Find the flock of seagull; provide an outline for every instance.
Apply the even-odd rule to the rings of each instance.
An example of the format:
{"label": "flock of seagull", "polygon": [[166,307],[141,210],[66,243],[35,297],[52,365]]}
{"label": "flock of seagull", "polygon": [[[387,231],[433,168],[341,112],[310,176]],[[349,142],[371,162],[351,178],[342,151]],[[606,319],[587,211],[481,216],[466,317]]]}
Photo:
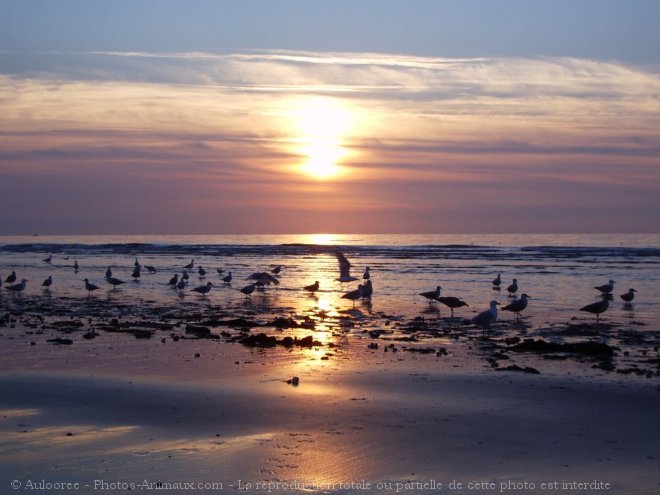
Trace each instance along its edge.
{"label": "flock of seagull", "polygon": [[[238,290],[248,299],[257,288],[280,284],[278,277],[283,267],[279,265],[268,272],[256,272],[247,277],[250,283]],[[595,287],[603,297],[600,301],[584,306],[579,310],[596,315],[597,324],[601,314],[608,310],[614,287],[615,281],[611,280],[606,284]],[[362,281],[355,290],[344,293],[341,297],[353,302],[354,307],[357,300],[370,300],[373,294],[373,286],[369,267],[367,266],[362,276]],[[469,304],[457,297],[441,295],[442,287],[438,285],[435,290],[419,293],[431,304],[438,302],[450,308],[452,318],[455,310]],[[499,301],[491,300],[489,307],[469,320],[474,325],[487,329],[497,321]],[[182,292],[188,286],[189,274],[195,267],[194,259],[182,268],[181,277],[177,272],[168,282],[169,286]],[[352,266],[348,259],[339,251],[335,255],[339,264],[339,276],[336,280],[342,283],[358,281],[357,277],[351,276],[350,271]],[[517,321],[521,312],[525,310],[531,297],[524,293],[500,309],[515,313]],[[5,280],[5,288],[15,293],[20,293],[26,289],[28,280],[23,279],[16,284],[17,277],[14,270]],[[131,277],[138,281],[143,270],[153,274],[157,272],[155,267],[141,264],[136,257]],[[114,289],[126,282],[113,276],[112,267],[108,267],[104,278]],[[189,290],[202,295],[208,294],[214,286],[210,281]],[[631,305],[637,291],[631,287],[626,293],[619,295],[626,305]],[[513,279],[511,284],[506,289],[509,296],[515,297],[519,287],[517,279]],[[320,290],[319,280],[314,283],[303,287],[304,291],[314,293]],[[85,278],[84,283],[89,295],[100,287]],[[502,281],[500,273],[492,282],[492,289],[501,291]],[[230,270],[221,280],[226,285],[230,285],[234,277]],[[51,275],[42,282],[42,288],[49,289],[54,282]],[[202,266],[198,266],[197,271],[200,279],[205,278],[207,272]],[[50,264],[53,258],[50,254],[43,262]],[[73,266],[76,272],[81,268],[76,260]],[[225,273],[223,269],[216,268],[217,274],[221,276]],[[0,288],[3,283],[0,277]]]}
{"label": "flock of seagull", "polygon": [[[579,310],[596,315],[596,321],[598,324],[600,315],[608,309],[615,283],[612,279],[606,284],[593,287],[600,292],[601,300],[584,306]],[[489,308],[471,319],[472,323],[485,329],[489,328],[497,319],[498,314],[497,307],[500,303],[495,300],[491,300]],[[516,314],[516,319],[519,320],[520,313],[527,307],[530,296],[526,294],[522,294],[519,298],[514,300],[509,304],[503,307],[502,310],[510,311]],[[630,306],[637,292],[634,288],[630,288],[626,293],[620,295],[626,306]],[[512,284],[508,286],[506,290],[510,296],[514,296],[518,289],[517,279],[513,279]],[[499,290],[502,282],[500,273],[496,278],[492,281],[493,289]],[[456,298],[452,298],[452,304],[468,305]],[[439,285],[436,290],[437,295],[434,299],[443,302],[439,296],[441,288]],[[429,298],[428,293],[422,293],[425,297]]]}

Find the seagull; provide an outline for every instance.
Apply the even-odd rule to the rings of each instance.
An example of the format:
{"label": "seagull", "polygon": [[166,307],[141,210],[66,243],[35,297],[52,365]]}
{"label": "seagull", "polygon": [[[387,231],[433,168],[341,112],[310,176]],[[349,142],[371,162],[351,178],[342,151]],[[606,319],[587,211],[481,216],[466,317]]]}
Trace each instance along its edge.
{"label": "seagull", "polygon": [[223,279],[222,279],[224,283],[225,284],[229,285],[231,283],[233,276],[232,278],[232,273],[233,272],[229,271],[227,276],[223,277]]}
{"label": "seagull", "polygon": [[341,298],[346,299],[353,301],[353,306],[355,306],[355,301],[361,299],[363,291],[363,285],[359,284],[357,289],[346,293],[341,296]]}
{"label": "seagull", "polygon": [[137,256],[135,259],[134,266],[137,268],[141,268],[141,264],[139,262]]}
{"label": "seagull", "polygon": [[84,279],[85,284],[85,288],[88,292],[89,295],[91,295],[92,291],[100,289],[99,288],[97,285],[90,283],[88,279],[86,279],[88,278]]}
{"label": "seagull", "polygon": [[370,268],[367,266],[364,272],[363,277],[364,280],[369,280],[370,278]]}
{"label": "seagull", "polygon": [[596,319],[597,317],[596,323],[600,322],[599,321],[599,315],[607,310],[609,306],[609,301],[607,295],[609,294],[604,294],[602,300],[585,306],[579,309],[580,311],[584,311],[592,314],[596,314]]}
{"label": "seagull", "polygon": [[498,273],[497,277],[492,281],[493,287],[493,289],[498,290],[500,289],[501,283],[501,274]]}
{"label": "seagull", "polygon": [[256,281],[257,285],[261,285],[260,286],[273,284],[277,285],[280,283],[278,279],[266,272],[255,272],[246,278],[246,280],[252,280]]}
{"label": "seagull", "polygon": [[48,276],[48,278],[44,280],[43,284],[42,282],[42,287],[44,287],[48,288],[52,285],[53,279],[52,281],[52,276]]}
{"label": "seagull", "polygon": [[613,291],[615,282],[613,280],[609,280],[609,282],[610,283],[599,286],[593,287],[598,290],[602,293],[605,294],[609,294]]}
{"label": "seagull", "polygon": [[251,295],[254,291],[256,287],[257,283],[252,283],[240,289],[240,292],[244,294],[246,298],[251,297]]}
{"label": "seagull", "polygon": [[182,278],[181,281],[180,279],[176,285],[176,287],[179,291],[183,291],[187,284],[186,280]]}
{"label": "seagull", "polygon": [[187,271],[185,269],[182,273],[182,279],[187,280],[189,279],[189,275]]}
{"label": "seagull", "polygon": [[283,269],[282,265],[279,265],[270,271],[274,274],[277,275],[281,272],[282,267]]}
{"label": "seagull", "polygon": [[27,283],[27,279],[21,279],[23,280],[19,283],[13,285],[7,286],[6,285],[6,289],[19,293],[23,291],[26,287]]}
{"label": "seagull", "polygon": [[437,300],[440,295],[442,287],[438,285],[434,291],[429,291],[418,294],[428,299],[430,305],[434,302],[433,301]]}
{"label": "seagull", "polygon": [[77,261],[77,259],[74,263],[74,271],[78,271],[79,269],[79,265]]}
{"label": "seagull", "polygon": [[141,270],[140,265],[136,265],[131,275],[131,277],[133,277],[136,282],[137,282],[141,275]]}
{"label": "seagull", "polygon": [[211,289],[214,285],[210,282],[207,282],[207,284],[202,286],[196,287],[190,290],[197,292],[202,295],[206,295]]}
{"label": "seagull", "polygon": [[48,257],[42,260],[43,262],[47,263],[51,263],[52,261],[52,255],[49,255]]}
{"label": "seagull", "polygon": [[5,279],[5,283],[12,284],[16,281],[16,275],[15,271],[11,271],[13,272]]}
{"label": "seagull", "polygon": [[630,288],[627,293],[620,295],[621,299],[624,300],[627,305],[631,304],[632,300],[634,299],[636,290],[632,288]]}
{"label": "seagull", "polygon": [[108,277],[110,278],[106,278],[107,282],[113,285],[113,290],[116,289],[117,286],[125,283],[125,282],[119,279],[112,277]]}
{"label": "seagull", "polygon": [[319,290],[319,281],[315,281],[315,283],[304,287],[304,290],[310,292],[315,292]]}
{"label": "seagull", "polygon": [[204,278],[206,274],[206,270],[202,269],[204,268],[200,266],[198,269],[199,278]]}
{"label": "seagull", "polygon": [[350,271],[351,265],[347,258],[340,252],[336,252],[335,254],[338,261],[339,262],[340,276],[337,280],[342,283],[354,281],[358,280],[357,278],[350,275]]}
{"label": "seagull", "polygon": [[216,268],[217,273],[220,274],[224,273],[224,270],[219,268]]}
{"label": "seagull", "polygon": [[172,286],[176,286],[179,280],[178,278],[178,274],[176,274],[169,280],[168,285]]}
{"label": "seagull", "polygon": [[523,293],[519,299],[513,301],[509,304],[503,307],[502,310],[510,311],[516,313],[516,320],[519,320],[520,313],[527,307],[528,301],[531,297]]}
{"label": "seagull", "polygon": [[373,293],[373,288],[371,280],[367,280],[363,287],[362,296],[363,299],[368,299],[370,300]]}
{"label": "seagull", "polygon": [[105,278],[111,278],[112,276],[112,271],[111,267],[108,267],[105,274]]}
{"label": "seagull", "polygon": [[184,266],[184,269],[191,270],[193,269],[194,265],[194,259],[192,259],[190,263],[188,265]]}
{"label": "seagull", "polygon": [[155,267],[147,265],[143,265],[145,266],[143,267],[147,269],[149,273],[156,273],[157,271]]}
{"label": "seagull", "polygon": [[511,295],[515,294],[517,291],[518,290],[517,279],[513,279],[512,284],[507,287],[507,292]]}
{"label": "seagull", "polygon": [[469,306],[464,301],[456,297],[450,296],[445,297],[438,297],[437,300],[441,303],[450,308],[452,318],[454,315],[454,309],[459,308],[463,306]]}
{"label": "seagull", "polygon": [[472,323],[484,329],[488,329],[497,319],[497,308],[498,302],[493,299],[490,303],[490,308],[480,313],[476,316],[471,319]]}

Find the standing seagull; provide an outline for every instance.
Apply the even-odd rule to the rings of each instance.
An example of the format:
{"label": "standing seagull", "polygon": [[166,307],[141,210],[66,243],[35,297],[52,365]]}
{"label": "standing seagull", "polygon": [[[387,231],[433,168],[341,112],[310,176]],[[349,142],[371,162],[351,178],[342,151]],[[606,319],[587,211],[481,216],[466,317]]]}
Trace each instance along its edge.
{"label": "standing seagull", "polygon": [[111,278],[112,276],[112,271],[111,267],[108,267],[105,274],[105,278]]}
{"label": "standing seagull", "polygon": [[526,294],[522,294],[520,298],[511,302],[511,303],[503,307],[502,310],[510,311],[516,313],[516,320],[519,320],[520,313],[527,307],[528,303],[528,299],[532,298]]}
{"label": "standing seagull", "polygon": [[91,295],[92,291],[100,289],[99,288],[97,285],[90,283],[88,279],[86,279],[88,278],[84,279],[85,284],[85,288],[88,292],[88,295]]}
{"label": "standing seagull", "polygon": [[498,313],[497,308],[498,302],[493,299],[490,303],[490,308],[478,314],[478,315],[471,319],[472,323],[484,329],[489,329],[491,325],[496,322]]}
{"label": "standing seagull", "polygon": [[607,294],[609,295],[613,291],[615,282],[613,280],[609,280],[608,284],[606,284],[599,286],[597,286],[593,287],[598,290],[603,294]]}
{"label": "standing seagull", "polygon": [[442,288],[442,287],[438,285],[434,291],[429,291],[418,294],[428,299],[430,305],[431,304],[437,300],[440,295]]}
{"label": "standing seagull", "polygon": [[231,271],[229,271],[227,276],[223,277],[222,281],[223,279],[224,284],[229,285],[231,282],[233,277]]}
{"label": "standing seagull", "polygon": [[282,267],[283,269],[282,265],[279,265],[270,271],[274,274],[277,275],[281,272]]}
{"label": "standing seagull", "polygon": [[351,265],[348,260],[341,252],[337,251],[335,254],[338,261],[339,262],[340,276],[337,280],[342,283],[354,281],[358,280],[357,278],[350,275],[350,271]]}
{"label": "standing seagull", "polygon": [[518,290],[517,279],[513,279],[512,284],[507,287],[507,291],[509,294],[510,295],[514,295],[517,291]]}
{"label": "standing seagull", "polygon": [[319,290],[319,281],[315,281],[315,283],[304,287],[304,290],[310,292],[315,292]]}
{"label": "standing seagull", "polygon": [[106,278],[107,282],[113,285],[113,289],[114,291],[117,287],[118,286],[125,283],[125,282],[119,279],[112,277],[108,277],[110,278]]}
{"label": "standing seagull", "polygon": [[372,282],[369,278],[369,280],[367,280],[363,287],[362,298],[371,300],[371,297],[373,293],[373,289]]}
{"label": "standing seagull", "polygon": [[17,277],[15,271],[11,271],[13,272],[5,279],[5,283],[10,284],[12,284],[16,281]]}
{"label": "standing seagull", "polygon": [[579,309],[580,311],[584,311],[592,314],[596,314],[596,319],[597,317],[596,323],[600,322],[599,321],[599,315],[607,310],[609,306],[609,301],[608,294],[603,294],[602,300],[585,306]]}
{"label": "standing seagull", "polygon": [[180,279],[176,285],[176,287],[179,291],[183,291],[187,284],[186,280],[182,278],[183,279]]}
{"label": "standing seagull", "polygon": [[184,269],[188,270],[192,270],[194,266],[194,259],[192,259],[190,263],[185,266],[184,265]]}
{"label": "standing seagull", "polygon": [[199,278],[205,278],[206,273],[207,273],[205,269],[204,270],[202,266],[201,265],[198,269]]}
{"label": "standing seagull", "polygon": [[143,265],[145,266],[143,267],[147,269],[149,273],[155,274],[157,271],[155,267],[147,265]]}
{"label": "standing seagull", "polygon": [[627,304],[625,305],[630,305],[635,296],[635,292],[637,292],[634,288],[630,288],[627,293],[620,295],[621,299]]}
{"label": "standing seagull", "polygon": [[74,265],[74,270],[76,273],[79,269],[80,268],[78,263],[77,260],[75,260]]}
{"label": "standing seagull", "polygon": [[137,256],[135,259],[134,266],[137,268],[141,268],[141,264],[139,262]]}
{"label": "standing seagull", "polygon": [[212,282],[207,282],[207,284],[202,286],[196,287],[190,290],[197,292],[202,295],[204,296],[210,291],[213,286]]}
{"label": "standing seagull", "polygon": [[141,275],[141,267],[140,265],[136,265],[131,275],[131,277],[133,277],[135,281],[138,281]]}
{"label": "standing seagull", "polygon": [[370,278],[370,268],[367,266],[364,272],[363,277],[364,280],[369,280]]}
{"label": "standing seagull", "polygon": [[361,299],[363,292],[363,285],[359,284],[357,289],[352,291],[348,292],[341,296],[341,298],[351,300],[353,303],[353,308],[355,305],[355,301]]}
{"label": "standing seagull", "polygon": [[492,281],[494,291],[495,290],[499,290],[501,285],[501,274],[498,273],[497,277]]}
{"label": "standing seagull", "polygon": [[47,263],[51,263],[52,261],[52,255],[49,255],[48,257],[42,260],[43,262]]}
{"label": "standing seagull", "polygon": [[272,284],[279,285],[279,280],[273,276],[266,272],[256,272],[247,277],[247,280],[253,280],[261,287]]}
{"label": "standing seagull", "polygon": [[44,286],[47,290],[52,284],[53,280],[52,281],[52,276],[49,275],[48,278],[43,281],[42,286],[43,288]]}
{"label": "standing seagull", "polygon": [[244,294],[246,299],[251,297],[251,295],[254,291],[257,285],[256,283],[252,283],[240,289],[240,292]]}
{"label": "standing seagull", "polygon": [[441,303],[450,308],[452,318],[454,315],[454,309],[459,308],[465,306],[470,306],[465,302],[457,297],[451,296],[445,297],[438,297],[437,300]]}
{"label": "standing seagull", "polygon": [[7,286],[5,288],[14,292],[19,293],[23,291],[26,287],[27,283],[27,279],[21,279],[23,280],[19,283],[13,285]]}
{"label": "standing seagull", "polygon": [[169,280],[168,285],[173,286],[171,287],[176,287],[177,284],[179,280],[178,278],[178,274],[174,274],[174,276]]}

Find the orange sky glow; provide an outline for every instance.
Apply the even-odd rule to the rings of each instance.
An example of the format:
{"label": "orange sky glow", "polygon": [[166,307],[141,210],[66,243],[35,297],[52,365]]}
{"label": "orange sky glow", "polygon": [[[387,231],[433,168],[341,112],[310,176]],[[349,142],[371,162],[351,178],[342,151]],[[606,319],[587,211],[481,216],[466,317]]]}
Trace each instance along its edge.
{"label": "orange sky glow", "polygon": [[[264,51],[260,53],[219,55],[199,53],[99,53],[59,56],[70,71],[24,77],[0,75],[0,98],[5,102],[0,117],[0,177],[17,191],[31,191],[30,205],[19,223],[4,219],[3,230],[15,233],[52,232],[54,224],[72,233],[93,232],[95,223],[105,232],[184,233],[206,232],[243,233],[333,232],[598,231],[616,224],[619,230],[656,230],[660,223],[647,212],[658,209],[660,130],[660,74],[619,64],[570,58],[524,59],[448,59],[375,54]],[[86,60],[111,64],[113,69],[84,72]],[[52,212],[49,222],[39,220],[39,210]],[[10,194],[3,201],[19,201]]]}

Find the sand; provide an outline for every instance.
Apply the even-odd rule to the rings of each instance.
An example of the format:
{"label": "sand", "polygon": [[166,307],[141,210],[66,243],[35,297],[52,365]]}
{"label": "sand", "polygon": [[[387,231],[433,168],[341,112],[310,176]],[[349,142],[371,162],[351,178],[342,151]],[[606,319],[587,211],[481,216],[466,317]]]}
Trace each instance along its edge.
{"label": "sand", "polygon": [[[462,493],[542,493],[541,483],[599,481],[612,487],[607,493],[650,494],[660,491],[659,390],[639,383],[585,382],[575,378],[555,378],[508,373],[447,374],[440,371],[420,371],[424,363],[417,361],[395,369],[378,368],[352,369],[319,368],[303,373],[298,365],[272,369],[267,364],[254,373],[226,373],[199,381],[110,376],[87,376],[83,373],[4,373],[0,378],[1,475],[5,491],[11,480],[80,483],[79,493],[97,493],[101,482],[113,487],[163,482],[187,492],[184,483],[202,484],[232,492],[248,486],[255,492],[258,483],[290,483],[270,486],[273,491],[289,493],[312,487],[323,493],[421,493],[451,492],[449,483],[463,483]],[[469,490],[467,485],[476,482],[495,483],[495,489]],[[298,373],[301,383],[296,387],[286,383],[284,377]],[[510,489],[523,483],[536,484],[533,490]],[[560,493],[586,493],[582,490],[564,490]]]}
{"label": "sand", "polygon": [[[166,328],[148,327],[166,317],[123,315],[115,325],[110,315],[78,314],[66,317],[50,309],[6,319],[0,335],[0,493],[14,493],[13,487],[47,493],[131,493],[166,488],[168,493],[415,493],[583,493],[654,494],[660,492],[660,389],[654,368],[657,352],[648,339],[635,355],[635,366],[647,366],[643,373],[616,373],[628,369],[630,357],[618,352],[617,357],[517,352],[505,340],[514,332],[525,332],[525,324],[488,336],[465,328],[459,320],[442,320],[427,339],[423,327],[437,324],[374,316],[350,310],[326,320],[316,314],[312,336],[319,341],[311,347],[248,347],[236,342],[243,336],[263,331],[278,338],[310,335],[310,328],[254,327],[250,333],[221,325],[211,330],[224,338],[206,338],[186,330],[191,322],[183,321]],[[221,315],[269,321],[283,314],[235,312]],[[148,338],[129,332],[141,325],[151,333]],[[202,323],[208,315],[187,312],[188,318]],[[602,327],[579,328],[581,339]],[[71,345],[48,342],[54,338],[71,338]],[[298,387],[286,382],[299,376]],[[549,339],[549,330],[534,336]],[[495,371],[512,366],[519,371]]]}

